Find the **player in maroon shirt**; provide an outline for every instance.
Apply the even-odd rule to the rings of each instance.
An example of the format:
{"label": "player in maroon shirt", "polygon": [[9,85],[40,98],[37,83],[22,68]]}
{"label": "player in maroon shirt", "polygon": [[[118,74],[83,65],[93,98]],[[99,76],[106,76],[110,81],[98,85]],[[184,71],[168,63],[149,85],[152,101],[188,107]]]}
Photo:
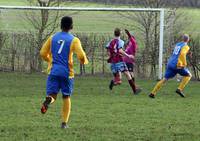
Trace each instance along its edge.
{"label": "player in maroon shirt", "polygon": [[[134,69],[135,63],[135,59],[136,52],[138,48],[138,47],[135,37],[132,35],[130,33],[127,29],[125,29],[125,33],[126,33],[128,37],[128,41],[125,52],[130,55],[132,55],[135,57],[132,59],[131,59],[125,56],[123,57],[123,61],[125,62],[129,72],[130,72],[132,79],[134,82],[135,84]],[[136,88],[136,90],[138,93],[142,91],[141,90],[140,88]]]}
{"label": "player in maroon shirt", "polygon": [[128,54],[122,49],[124,45],[124,41],[120,39],[121,31],[120,29],[116,28],[114,32],[114,34],[115,38],[110,41],[107,46],[106,46],[109,57],[108,62],[109,63],[111,64],[111,70],[114,75],[114,79],[110,81],[110,88],[111,90],[113,86],[121,83],[121,72],[124,73],[128,80],[129,84],[130,85],[132,89],[134,94],[136,94],[137,93],[136,88],[134,81],[133,81],[131,76],[126,65],[123,61],[123,56],[125,56],[131,59],[135,58],[131,55]]}

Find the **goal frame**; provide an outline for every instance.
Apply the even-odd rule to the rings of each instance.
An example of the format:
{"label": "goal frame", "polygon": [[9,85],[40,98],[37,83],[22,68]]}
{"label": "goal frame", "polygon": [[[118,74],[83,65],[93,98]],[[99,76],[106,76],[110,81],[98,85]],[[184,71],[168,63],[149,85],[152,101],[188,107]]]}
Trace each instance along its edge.
{"label": "goal frame", "polygon": [[158,79],[162,79],[163,73],[163,56],[164,38],[164,23],[165,9],[161,8],[114,8],[102,7],[98,8],[94,7],[87,8],[79,7],[46,7],[28,6],[0,6],[0,10],[3,9],[21,10],[52,10],[69,11],[107,11],[130,12],[150,12],[159,12],[160,16],[160,30],[159,47],[159,66],[158,75]]}

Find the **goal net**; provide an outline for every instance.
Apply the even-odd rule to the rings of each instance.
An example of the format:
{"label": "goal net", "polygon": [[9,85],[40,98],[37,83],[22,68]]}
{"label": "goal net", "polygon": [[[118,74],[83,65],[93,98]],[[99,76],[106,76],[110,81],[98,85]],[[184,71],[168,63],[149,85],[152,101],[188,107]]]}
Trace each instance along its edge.
{"label": "goal net", "polygon": [[[113,30],[117,27],[123,30],[128,29],[136,38],[139,48],[136,57],[136,62],[135,69],[136,75],[143,77],[154,77],[162,79],[163,53],[164,16],[164,9],[138,8],[87,8],[65,7],[37,7],[15,6],[0,6],[0,70],[7,71],[41,71],[45,69],[47,64],[41,61],[39,55],[39,51],[43,43],[47,38],[49,36],[60,30],[60,26],[59,23],[62,16],[72,16],[74,20],[74,28],[72,32],[75,35],[80,38],[83,47],[86,52],[90,62],[88,66],[83,66],[77,63],[76,58],[74,58],[75,68],[76,74],[106,74],[110,72],[109,64],[107,64],[107,56],[105,47],[108,41],[113,38]],[[128,40],[126,35],[123,31],[122,38],[125,42]]]}

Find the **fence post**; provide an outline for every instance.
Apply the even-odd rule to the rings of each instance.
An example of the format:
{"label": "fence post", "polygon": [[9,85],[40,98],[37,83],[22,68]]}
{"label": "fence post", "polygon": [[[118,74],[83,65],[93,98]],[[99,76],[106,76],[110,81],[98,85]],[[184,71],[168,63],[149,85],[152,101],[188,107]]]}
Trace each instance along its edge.
{"label": "fence post", "polygon": [[11,39],[12,37],[12,46],[11,55],[12,53],[11,62],[11,71],[15,71],[15,57],[16,53],[15,48],[15,39],[14,34],[13,32]]}

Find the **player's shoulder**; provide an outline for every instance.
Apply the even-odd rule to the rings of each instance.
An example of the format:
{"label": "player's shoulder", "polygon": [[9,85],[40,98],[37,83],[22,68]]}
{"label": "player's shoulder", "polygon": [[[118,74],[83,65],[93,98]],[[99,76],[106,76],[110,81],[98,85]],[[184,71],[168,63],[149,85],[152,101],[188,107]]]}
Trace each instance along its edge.
{"label": "player's shoulder", "polygon": [[68,32],[57,32],[51,36],[55,37],[59,37],[62,36],[63,37],[72,38],[73,40],[74,36],[74,35]]}
{"label": "player's shoulder", "polygon": [[54,35],[49,35],[49,38],[48,36],[47,41],[51,41]]}
{"label": "player's shoulder", "polygon": [[51,39],[54,41],[60,39],[61,36],[61,32],[58,32],[54,33],[52,36],[51,34]]}
{"label": "player's shoulder", "polygon": [[75,43],[80,42],[80,39],[77,37],[73,35],[73,41],[71,41]]}
{"label": "player's shoulder", "polygon": [[61,32],[57,32],[55,33],[52,35],[51,36],[53,37],[58,36],[62,33]]}
{"label": "player's shoulder", "polygon": [[184,42],[180,42],[181,45],[183,49],[189,49],[190,48],[188,44]]}
{"label": "player's shoulder", "polygon": [[184,46],[184,43],[183,42],[180,42],[176,43],[176,46]]}
{"label": "player's shoulder", "polygon": [[120,37],[119,42],[124,43],[124,39],[123,41]]}
{"label": "player's shoulder", "polygon": [[73,38],[75,38],[75,37],[72,33],[68,32],[67,35]]}
{"label": "player's shoulder", "polygon": [[184,45],[182,49],[187,50],[191,49],[190,48],[189,45],[185,44],[187,45]]}
{"label": "player's shoulder", "polygon": [[119,44],[123,47],[125,42],[121,39],[119,39]]}
{"label": "player's shoulder", "polygon": [[185,44],[184,46],[185,48],[189,48],[191,47],[187,44]]}

